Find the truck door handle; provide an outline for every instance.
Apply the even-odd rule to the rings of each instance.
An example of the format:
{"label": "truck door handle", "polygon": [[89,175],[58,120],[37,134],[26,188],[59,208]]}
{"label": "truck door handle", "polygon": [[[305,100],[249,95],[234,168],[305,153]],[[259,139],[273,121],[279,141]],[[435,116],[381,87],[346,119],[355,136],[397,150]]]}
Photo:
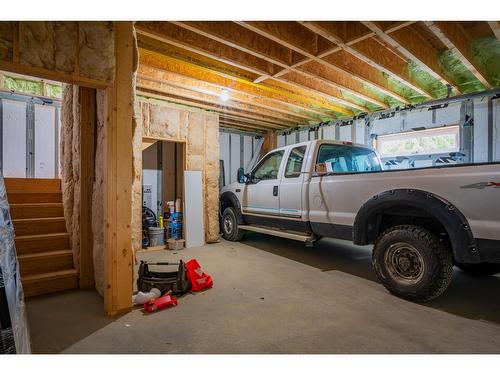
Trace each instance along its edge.
{"label": "truck door handle", "polygon": [[278,186],[273,186],[273,196],[278,196]]}

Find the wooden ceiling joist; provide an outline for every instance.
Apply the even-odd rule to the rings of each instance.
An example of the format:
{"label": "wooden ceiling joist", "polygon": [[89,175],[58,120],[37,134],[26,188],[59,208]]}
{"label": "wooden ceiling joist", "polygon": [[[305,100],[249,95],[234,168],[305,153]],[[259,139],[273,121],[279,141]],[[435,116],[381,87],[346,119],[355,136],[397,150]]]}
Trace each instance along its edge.
{"label": "wooden ceiling joist", "polygon": [[[371,77],[353,73],[352,71],[343,69],[338,65],[333,63],[327,58],[340,51],[342,51],[342,47],[332,44],[333,43],[330,39],[330,47],[324,49],[316,55],[311,53],[312,49],[304,49],[300,46],[306,43],[304,42],[300,43],[296,41],[292,42],[285,40],[283,35],[288,35],[292,32],[284,32],[281,34],[275,33],[274,35],[271,30],[279,29],[265,26],[274,22],[237,22],[241,25],[259,34],[282,44],[308,57],[293,66],[295,67],[314,61],[318,63],[334,69],[376,89],[390,96],[403,103],[408,104],[408,100],[394,92],[386,85],[381,85],[375,82]],[[353,45],[367,39],[363,34],[361,39],[352,40],[351,42]],[[284,69],[283,71],[276,74],[273,78],[281,76],[288,73],[289,69]],[[303,29],[308,30],[309,28],[305,26],[312,23],[302,22]],[[379,74],[375,68],[373,74]],[[313,29],[308,31],[313,34]],[[323,36],[321,40],[326,40]]]}
{"label": "wooden ceiling joist", "polygon": [[303,22],[304,26],[321,35],[326,38],[357,58],[372,66],[376,69],[385,73],[421,94],[432,99],[432,95],[418,85],[409,75],[407,61],[403,59],[377,40],[373,38],[366,38],[348,46],[342,38],[335,34],[334,23],[330,22]]}
{"label": "wooden ceiling joist", "polygon": [[[233,22],[200,22],[173,22],[177,25],[215,40],[226,45],[266,60],[269,62],[296,73],[300,74],[303,82],[305,77],[315,81],[320,80],[322,84],[338,90],[346,91],[351,95],[358,97],[360,99],[384,108],[388,107],[386,103],[382,102],[369,94],[357,81],[353,80],[349,77],[343,77],[339,72],[321,65],[322,76],[318,75],[313,71],[305,69],[298,69],[291,66],[293,60],[292,55],[297,52],[280,44],[259,35]],[[342,93],[336,93],[333,100],[359,110],[365,111],[366,109],[351,101],[342,99]],[[296,80],[291,79],[291,75],[287,73],[286,82],[292,84],[302,84]],[[302,86],[304,88],[317,90],[317,83],[313,83],[312,86]],[[272,79],[279,80],[279,77],[286,74],[275,74]],[[286,80],[280,80],[282,83]]]}
{"label": "wooden ceiling joist", "polygon": [[235,78],[229,78],[218,72],[203,68],[143,49],[140,49],[140,63],[146,67],[159,69],[177,73],[185,76],[209,82],[223,88],[262,97],[284,103],[290,104],[305,111],[317,113],[321,116],[327,116],[326,110],[334,111],[347,114],[352,116],[352,112],[343,108],[339,107],[316,95],[295,90],[286,90],[268,85],[261,85]]}
{"label": "wooden ceiling joist", "polygon": [[216,107],[210,104],[205,103],[203,100],[197,100],[187,99],[183,97],[172,94],[167,94],[167,92],[162,90],[143,87],[137,91],[140,95],[156,99],[160,99],[183,105],[220,113],[222,114],[233,115],[239,118],[243,118],[250,123],[273,129],[280,129],[296,125],[296,124],[292,122],[278,121],[275,119],[268,118],[264,116],[258,116],[247,112],[229,108],[221,107]]}
{"label": "wooden ceiling joist", "polygon": [[500,22],[498,21],[488,21],[488,23],[496,38],[500,41]]}
{"label": "wooden ceiling joist", "polygon": [[487,89],[492,88],[492,84],[487,80],[486,75],[482,72],[480,67],[475,63],[471,48],[471,38],[458,22],[440,21],[426,21],[425,24],[442,43],[456,56]]}
{"label": "wooden ceiling joist", "polygon": [[204,93],[177,86],[173,86],[167,81],[162,81],[148,78],[140,75],[137,80],[137,85],[138,89],[145,89],[154,90],[165,94],[171,96],[181,97],[186,100],[201,101],[214,107],[214,110],[221,108],[233,109],[241,111],[245,111],[258,116],[261,115],[268,118],[290,123],[299,124],[304,121],[303,118],[297,117],[293,115],[287,115],[271,110],[258,107],[252,104],[245,103],[232,99],[225,102],[221,101],[219,95],[212,93]]}
{"label": "wooden ceiling joist", "polygon": [[[137,29],[139,33],[159,40],[165,43],[170,43],[177,46],[180,46],[190,51],[225,62],[269,78],[277,71],[281,70],[283,66],[288,67],[279,60],[263,59],[264,52],[255,53],[256,47],[242,49],[237,49],[233,48],[234,44],[218,36],[208,37],[208,32],[200,32],[199,28],[179,22],[173,23],[166,22],[159,24],[152,22],[145,22],[138,25]],[[300,84],[300,88],[340,106],[354,108],[358,110],[365,111],[366,109],[351,101],[344,99],[341,92],[339,92],[337,88],[324,85],[314,79],[307,79],[304,84],[304,79],[299,83],[281,79],[280,82],[294,84],[295,88]],[[352,114],[352,110],[339,107],[332,110],[348,115]],[[251,52],[252,59],[247,58],[247,51]],[[273,48],[268,46],[265,50]],[[263,69],[267,67],[268,71]]]}
{"label": "wooden ceiling joist", "polygon": [[271,76],[279,69],[269,62],[244,52],[236,50],[226,45],[204,36],[181,27],[169,22],[141,22],[136,24],[136,29],[138,33],[145,35],[163,42],[168,43],[199,54],[233,65],[257,74]]}
{"label": "wooden ceiling joist", "polygon": [[362,21],[363,24],[371,30],[382,40],[397,50],[403,55],[417,64],[419,68],[425,71],[445,85],[449,84],[459,93],[461,93],[454,79],[448,76],[441,67],[438,61],[438,57],[439,51],[431,45],[419,34],[413,28],[407,27],[401,27],[397,29],[392,29],[390,34],[383,30],[379,22],[367,21]]}

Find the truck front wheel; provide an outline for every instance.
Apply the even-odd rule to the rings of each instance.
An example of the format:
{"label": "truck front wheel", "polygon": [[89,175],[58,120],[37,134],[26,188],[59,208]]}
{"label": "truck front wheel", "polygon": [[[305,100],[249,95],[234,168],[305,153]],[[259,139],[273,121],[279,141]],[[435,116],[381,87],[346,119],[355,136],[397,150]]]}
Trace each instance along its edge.
{"label": "truck front wheel", "polygon": [[243,237],[243,231],[238,229],[238,221],[234,207],[228,207],[223,211],[222,218],[222,232],[223,238],[229,241],[234,241],[232,242],[240,241]]}
{"label": "truck front wheel", "polygon": [[376,241],[373,252],[372,263],[374,270],[382,284],[394,295],[411,301],[422,302],[431,300],[442,294],[447,288],[451,282],[453,266],[452,255],[448,248],[431,232],[421,227],[410,225],[399,225],[388,229],[381,234]]}
{"label": "truck front wheel", "polygon": [[470,264],[456,263],[455,265],[464,272],[471,275],[478,276],[491,276],[500,273],[500,264],[494,263],[488,263]]}

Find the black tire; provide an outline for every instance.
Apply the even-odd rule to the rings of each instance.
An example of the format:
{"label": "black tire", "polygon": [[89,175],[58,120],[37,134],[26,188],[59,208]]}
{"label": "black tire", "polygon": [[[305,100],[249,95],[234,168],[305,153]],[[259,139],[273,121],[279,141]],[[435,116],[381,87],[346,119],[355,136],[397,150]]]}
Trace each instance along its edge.
{"label": "black tire", "polygon": [[388,229],[381,234],[376,241],[373,252],[372,261],[373,268],[380,282],[393,294],[404,299],[417,302],[425,302],[440,296],[448,287],[452,278],[453,265],[452,254],[448,247],[429,231],[421,227],[410,225],[399,225]]}
{"label": "black tire", "polygon": [[456,263],[455,265],[464,272],[471,275],[478,276],[491,276],[500,273],[500,264],[496,263],[488,263],[470,264]]}
{"label": "black tire", "polygon": [[222,216],[221,225],[222,231],[222,235],[224,239],[235,242],[240,241],[243,237],[243,231],[238,229],[238,220],[236,212],[233,207],[229,207],[224,210]]}

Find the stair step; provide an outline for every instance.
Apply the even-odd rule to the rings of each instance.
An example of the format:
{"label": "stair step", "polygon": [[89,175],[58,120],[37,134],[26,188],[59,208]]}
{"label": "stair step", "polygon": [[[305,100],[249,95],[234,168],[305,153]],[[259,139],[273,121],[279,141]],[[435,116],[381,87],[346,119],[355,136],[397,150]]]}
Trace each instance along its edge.
{"label": "stair step", "polygon": [[48,218],[40,218],[18,219],[12,220],[12,221],[16,235],[20,236],[29,235],[43,234],[56,233],[61,233],[66,231],[65,217],[50,217]]}
{"label": "stair step", "polygon": [[70,269],[73,267],[73,254],[72,250],[58,250],[56,251],[52,251],[18,255],[18,259],[22,277],[36,274],[45,273]]}
{"label": "stair step", "polygon": [[32,178],[5,178],[5,187],[7,192],[14,191],[26,190],[31,191],[61,191],[61,179]]}
{"label": "stair step", "polygon": [[10,204],[10,212],[12,220],[17,219],[36,218],[47,217],[64,217],[63,203],[25,203],[23,204]]}
{"label": "stair step", "polygon": [[22,276],[22,281],[25,297],[30,297],[38,295],[56,292],[65,290],[78,288],[78,272],[74,269],[68,269],[59,271],[45,273],[26,276]]}
{"label": "stair step", "polygon": [[49,192],[27,191],[9,191],[7,194],[9,204],[35,203],[62,203],[62,192],[60,191]]}
{"label": "stair step", "polygon": [[15,241],[16,249],[18,254],[23,254],[44,252],[48,251],[63,250],[71,248],[69,244],[69,237],[67,233],[61,233],[57,233],[43,234],[32,235],[16,236]]}

